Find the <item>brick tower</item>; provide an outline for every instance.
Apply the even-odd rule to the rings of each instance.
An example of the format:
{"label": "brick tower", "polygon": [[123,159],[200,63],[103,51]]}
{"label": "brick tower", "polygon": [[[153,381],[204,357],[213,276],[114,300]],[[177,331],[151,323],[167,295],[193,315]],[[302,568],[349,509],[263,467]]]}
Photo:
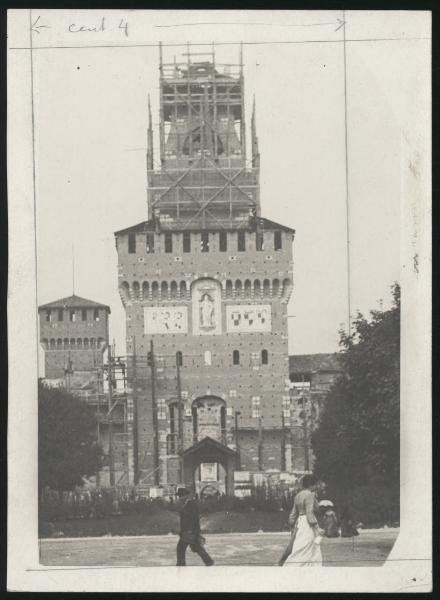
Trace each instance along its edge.
{"label": "brick tower", "polygon": [[147,165],[148,173],[148,220],[115,233],[118,258],[120,295],[126,312],[128,376],[136,413],[136,480],[147,485],[171,485],[181,483],[193,486],[200,493],[212,490],[234,493],[234,472],[290,471],[292,458],[289,440],[290,408],[287,333],[287,305],[292,289],[292,244],[295,230],[261,217],[259,193],[259,155],[254,108],[252,116],[250,153],[247,160],[242,54],[237,65],[216,64],[214,51],[203,60],[187,51],[184,63],[164,63],[160,50],[160,109],[158,165],[154,163],[152,120],[149,116]]}
{"label": "brick tower", "polygon": [[108,321],[110,310],[108,306],[73,295],[39,306],[40,330],[40,342],[44,350],[45,360],[45,379],[64,379],[68,371],[95,371],[103,365],[103,353],[108,343]]}

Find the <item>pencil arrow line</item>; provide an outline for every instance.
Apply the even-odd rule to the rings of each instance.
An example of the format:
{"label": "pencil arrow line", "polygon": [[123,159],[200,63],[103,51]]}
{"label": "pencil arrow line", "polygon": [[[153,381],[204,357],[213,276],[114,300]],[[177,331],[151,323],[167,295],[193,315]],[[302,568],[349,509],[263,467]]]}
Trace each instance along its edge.
{"label": "pencil arrow line", "polygon": [[39,34],[41,33],[39,30],[39,29],[44,28],[50,28],[50,26],[46,25],[37,25],[38,21],[40,20],[40,16],[38,16],[36,20],[31,26],[31,31]]}
{"label": "pencil arrow line", "polygon": [[[330,22],[311,23],[299,24],[285,24],[279,23],[279,24],[260,22],[262,23],[252,22],[243,23],[235,22],[220,22],[216,23],[208,22],[182,23],[178,24],[154,25],[157,28],[188,27],[193,26],[202,26],[223,25],[258,26],[291,27],[309,27],[324,26],[335,25],[334,21]],[[334,31],[338,31],[346,22],[337,17],[337,23],[338,27]]]}
{"label": "pencil arrow line", "polygon": [[335,32],[342,28],[346,23],[346,21],[339,18],[337,18],[337,20],[339,24],[337,28],[336,27]]}

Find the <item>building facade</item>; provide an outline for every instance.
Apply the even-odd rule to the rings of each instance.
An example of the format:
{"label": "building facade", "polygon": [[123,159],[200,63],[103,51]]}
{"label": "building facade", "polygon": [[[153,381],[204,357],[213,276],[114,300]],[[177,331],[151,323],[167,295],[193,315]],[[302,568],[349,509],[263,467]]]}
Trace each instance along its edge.
{"label": "building facade", "polygon": [[289,356],[289,376],[291,384],[291,440],[292,448],[296,457],[295,466],[297,472],[306,472],[313,469],[314,457],[311,440],[312,434],[318,426],[328,393],[335,382],[341,371],[340,359],[336,353],[318,353],[320,354],[295,355]]}
{"label": "building facade", "polygon": [[[111,359],[111,368],[109,372],[109,306],[73,295],[39,306],[40,343],[44,352],[45,375],[43,380],[47,385],[64,388],[71,393],[94,407],[97,418],[97,438],[104,455],[104,466],[97,475],[97,483],[104,486],[133,483],[133,445],[132,412],[126,395],[125,372],[125,364]],[[109,375],[111,371],[112,386],[109,386]]]}
{"label": "building facade", "polygon": [[148,182],[148,219],[116,233],[119,289],[126,315],[128,386],[135,412],[135,481],[148,486],[192,485],[201,494],[206,486],[233,494],[235,472],[292,472],[295,460],[289,438],[291,411],[287,325],[287,306],[292,290],[292,245],[295,231],[261,216],[259,189],[259,155],[254,106],[251,122],[250,150],[246,149],[243,66],[241,57],[237,65],[217,65],[214,52],[203,61],[188,52],[184,63],[164,63],[161,51],[159,70],[160,110],[158,151],[154,152],[151,111],[148,134],[147,170]]}

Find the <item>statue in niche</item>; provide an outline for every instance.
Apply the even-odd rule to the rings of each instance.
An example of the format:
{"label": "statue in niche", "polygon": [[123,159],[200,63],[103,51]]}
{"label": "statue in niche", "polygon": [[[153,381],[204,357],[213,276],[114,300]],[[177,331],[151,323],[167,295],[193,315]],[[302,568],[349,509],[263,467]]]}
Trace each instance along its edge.
{"label": "statue in niche", "polygon": [[205,292],[202,296],[200,302],[200,328],[210,329],[215,327],[214,312],[214,301],[210,295]]}

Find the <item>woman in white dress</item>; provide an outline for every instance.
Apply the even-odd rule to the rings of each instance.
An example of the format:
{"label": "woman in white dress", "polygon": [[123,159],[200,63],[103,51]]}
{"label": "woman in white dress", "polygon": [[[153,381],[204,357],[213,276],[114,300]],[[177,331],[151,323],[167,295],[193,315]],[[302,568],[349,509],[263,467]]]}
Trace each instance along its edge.
{"label": "woman in white dress", "polygon": [[292,536],[293,540],[292,551],[283,565],[290,566],[322,566],[322,556],[320,542],[324,533],[319,527],[315,512],[319,513],[319,504],[316,499],[314,493],[317,483],[317,479],[312,475],[305,475],[302,480],[302,490],[295,496],[293,508],[289,518],[289,522],[292,528]]}

